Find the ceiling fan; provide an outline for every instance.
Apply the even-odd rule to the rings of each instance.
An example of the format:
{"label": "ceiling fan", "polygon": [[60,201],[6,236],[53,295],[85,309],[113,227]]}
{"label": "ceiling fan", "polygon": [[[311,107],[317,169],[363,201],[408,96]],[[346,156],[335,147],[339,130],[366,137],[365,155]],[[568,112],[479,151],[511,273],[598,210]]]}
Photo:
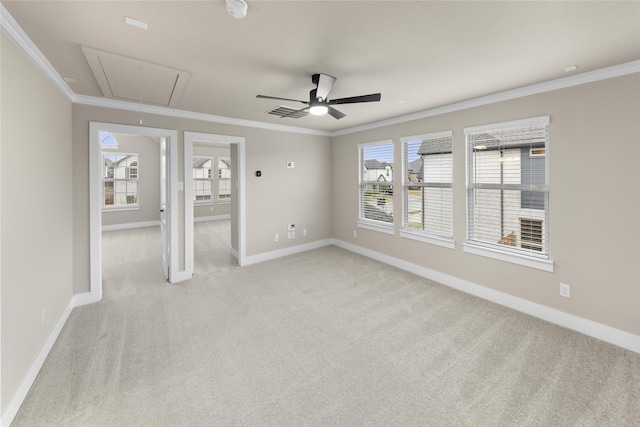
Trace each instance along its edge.
{"label": "ceiling fan", "polygon": [[300,112],[307,110],[314,115],[323,115],[328,113],[336,119],[341,119],[346,115],[330,106],[333,105],[372,102],[380,101],[381,97],[380,93],[328,100],[328,95],[331,90],[336,78],[326,74],[319,73],[312,76],[312,83],[316,85],[316,88],[310,91],[309,101],[305,101],[287,98],[259,95],[256,98],[282,100],[298,102],[308,105],[301,109],[293,111],[281,117],[288,117]]}

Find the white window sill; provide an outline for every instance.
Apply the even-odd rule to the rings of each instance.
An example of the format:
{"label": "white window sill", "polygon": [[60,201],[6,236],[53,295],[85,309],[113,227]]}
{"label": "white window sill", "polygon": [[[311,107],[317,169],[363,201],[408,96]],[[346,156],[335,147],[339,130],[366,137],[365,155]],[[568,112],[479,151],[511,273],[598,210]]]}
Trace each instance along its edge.
{"label": "white window sill", "polygon": [[399,232],[400,237],[406,238],[426,243],[443,247],[450,249],[455,249],[455,242],[453,239],[421,233],[413,230],[404,229]]}
{"label": "white window sill", "polygon": [[386,225],[386,224],[380,222],[366,221],[362,220],[358,220],[356,223],[357,227],[362,228],[387,234],[394,235],[396,230],[393,228],[393,224]]}
{"label": "white window sill", "polygon": [[140,205],[129,205],[125,206],[113,206],[115,207],[107,206],[103,206],[102,211],[105,212],[129,211],[140,210]]}
{"label": "white window sill", "polygon": [[547,259],[542,259],[534,257],[530,257],[523,255],[511,253],[491,248],[481,246],[470,243],[463,243],[463,252],[477,255],[495,259],[520,265],[545,271],[550,272],[554,272],[554,261]]}
{"label": "white window sill", "polygon": [[194,201],[194,206],[211,206],[216,204],[212,201],[208,200],[204,201]]}

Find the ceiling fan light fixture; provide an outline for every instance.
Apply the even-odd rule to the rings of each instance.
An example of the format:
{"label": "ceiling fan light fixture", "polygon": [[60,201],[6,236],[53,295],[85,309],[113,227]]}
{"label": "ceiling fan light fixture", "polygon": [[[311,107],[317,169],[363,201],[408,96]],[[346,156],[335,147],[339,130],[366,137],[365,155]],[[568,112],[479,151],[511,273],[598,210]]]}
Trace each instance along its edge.
{"label": "ceiling fan light fixture", "polygon": [[321,104],[315,104],[317,105],[312,105],[309,110],[310,114],[320,116],[320,115],[324,115],[328,113],[328,106]]}
{"label": "ceiling fan light fixture", "polygon": [[248,7],[247,3],[243,0],[226,0],[226,6],[228,13],[232,16],[237,19],[241,19],[245,17],[247,13]]}

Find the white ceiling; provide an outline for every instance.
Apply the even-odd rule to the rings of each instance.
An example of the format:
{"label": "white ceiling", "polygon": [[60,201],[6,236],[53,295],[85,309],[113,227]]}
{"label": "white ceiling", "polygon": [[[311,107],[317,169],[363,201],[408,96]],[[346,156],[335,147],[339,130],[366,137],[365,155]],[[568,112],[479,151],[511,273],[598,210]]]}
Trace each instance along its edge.
{"label": "white ceiling", "polygon": [[[552,1],[548,2],[424,1],[276,1],[248,0],[248,15],[240,21],[227,14],[224,1],[1,1],[3,5],[61,76],[76,81],[69,84],[75,94],[102,97],[103,93],[83,53],[82,46],[186,72],[189,77],[183,91],[172,107],[180,110],[327,131],[333,131],[395,117],[499,92],[640,59],[640,1]],[[264,113],[279,105],[301,108],[305,105],[255,98],[259,94],[308,100],[313,73],[325,73],[338,77],[329,99],[382,92],[382,102],[336,106],[347,116],[339,121],[330,116],[308,116],[299,119],[281,118]],[[124,24],[125,15],[150,24],[147,31]],[[565,68],[576,64],[577,71],[566,73]]]}

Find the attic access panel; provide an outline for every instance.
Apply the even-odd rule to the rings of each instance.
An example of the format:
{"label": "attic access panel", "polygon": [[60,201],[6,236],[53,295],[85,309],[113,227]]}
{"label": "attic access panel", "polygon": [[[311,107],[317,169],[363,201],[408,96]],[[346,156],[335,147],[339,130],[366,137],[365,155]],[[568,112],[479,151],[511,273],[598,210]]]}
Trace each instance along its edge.
{"label": "attic access panel", "polygon": [[82,50],[105,97],[170,107],[175,107],[183,91],[190,76],[190,73],[151,63],[82,46]]}

